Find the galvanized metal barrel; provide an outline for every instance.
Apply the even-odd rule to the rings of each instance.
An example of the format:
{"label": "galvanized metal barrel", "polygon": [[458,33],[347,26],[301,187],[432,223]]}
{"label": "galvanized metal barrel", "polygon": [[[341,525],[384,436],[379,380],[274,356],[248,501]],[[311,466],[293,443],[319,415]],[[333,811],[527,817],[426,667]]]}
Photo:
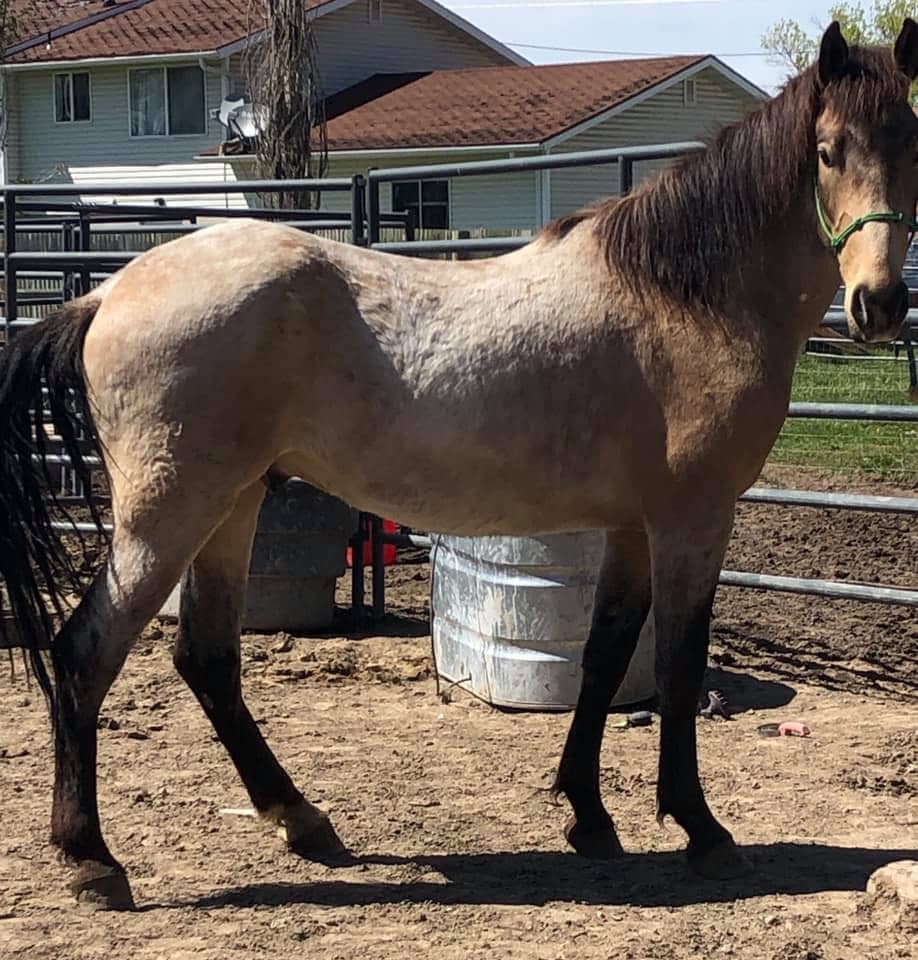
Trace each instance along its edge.
{"label": "galvanized metal barrel", "polygon": [[[261,509],[251,559],[243,624],[244,629],[271,632],[281,630],[296,632],[326,627],[333,623],[335,580],[345,572],[347,543],[357,528],[357,512],[348,505],[300,480],[294,479],[267,495]],[[177,587],[160,614],[174,617],[178,616],[180,591]]]}
{"label": "galvanized metal barrel", "polygon": [[[576,704],[581,680],[581,658],[591,619],[595,589],[604,546],[604,535],[596,531],[520,538],[490,537],[433,537],[431,614],[433,649],[440,678],[500,707],[549,711],[571,710]],[[621,706],[646,700],[655,693],[653,628],[650,622],[646,623],[627,675],[611,706]]]}

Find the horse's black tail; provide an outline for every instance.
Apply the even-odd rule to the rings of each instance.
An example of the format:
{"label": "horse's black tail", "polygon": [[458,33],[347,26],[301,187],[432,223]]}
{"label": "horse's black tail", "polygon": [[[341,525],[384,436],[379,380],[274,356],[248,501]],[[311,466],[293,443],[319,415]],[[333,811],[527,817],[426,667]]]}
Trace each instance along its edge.
{"label": "horse's black tail", "polygon": [[51,442],[44,410],[49,410],[51,424],[86,496],[89,514],[97,531],[104,536],[102,518],[92,497],[90,454],[101,456],[83,366],[83,342],[102,298],[92,293],[66,305],[45,320],[15,334],[0,352],[0,646],[22,646],[27,652],[32,670],[49,703],[54,695],[42,651],[49,648],[55,625],[65,617],[70,593],[79,591],[85,568],[85,540],[74,531],[74,541],[63,544],[54,519],[69,519],[45,458]]}

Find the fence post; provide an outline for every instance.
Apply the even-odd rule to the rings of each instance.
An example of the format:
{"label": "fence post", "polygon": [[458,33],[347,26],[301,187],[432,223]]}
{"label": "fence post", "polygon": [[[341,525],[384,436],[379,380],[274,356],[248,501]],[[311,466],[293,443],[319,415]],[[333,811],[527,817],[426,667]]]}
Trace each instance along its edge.
{"label": "fence post", "polygon": [[908,365],[909,375],[909,396],[911,400],[918,400],[918,363],[916,363],[916,355],[909,325],[907,322],[903,328],[903,342],[905,347]]}
{"label": "fence post", "polygon": [[365,210],[364,198],[366,182],[365,177],[361,174],[357,174],[352,177],[351,200],[351,240],[354,245],[365,246],[366,242],[365,226],[364,222]]}
{"label": "fence post", "polygon": [[380,241],[380,225],[379,221],[380,205],[380,186],[378,181],[372,178],[372,173],[375,168],[370,168],[367,179],[368,191],[368,242],[370,246]]}
{"label": "fence post", "polygon": [[17,304],[15,266],[10,259],[10,255],[16,252],[16,194],[4,190],[4,214],[5,248],[4,252],[5,284],[4,296],[5,300],[6,332],[6,343],[10,342],[13,331],[12,324],[17,320]]}
{"label": "fence post", "polygon": [[[89,216],[86,211],[80,210],[78,215],[79,217],[79,243],[81,252],[89,252],[91,247],[91,232]],[[81,290],[81,295],[85,296],[90,291],[91,283],[90,268],[85,263],[81,270],[80,278]]]}
{"label": "fence post", "polygon": [[620,175],[619,192],[621,196],[627,195],[633,188],[633,160],[622,156],[619,160],[620,170]]}
{"label": "fence post", "polygon": [[361,512],[358,516],[358,528],[351,541],[352,553],[352,607],[358,625],[362,620],[365,596],[364,581],[364,569],[363,554],[366,535],[365,530],[367,522],[367,515]]}
{"label": "fence post", "polygon": [[[63,252],[71,252],[74,248],[74,225],[67,220],[63,220],[61,228],[61,246]],[[72,271],[65,268],[62,277],[62,305],[68,300],[74,297],[73,280],[74,275]]]}
{"label": "fence post", "polygon": [[372,569],[372,612],[374,620],[380,620],[385,615],[385,574],[384,557],[383,524],[381,519],[375,515],[370,517]]}

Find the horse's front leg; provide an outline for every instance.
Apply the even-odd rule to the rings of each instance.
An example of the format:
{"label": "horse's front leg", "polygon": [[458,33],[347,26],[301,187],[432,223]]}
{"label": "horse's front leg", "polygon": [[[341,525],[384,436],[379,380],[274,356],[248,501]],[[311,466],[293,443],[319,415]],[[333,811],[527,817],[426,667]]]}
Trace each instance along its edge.
{"label": "horse's front leg", "polygon": [[600,753],[606,718],[611,700],[625,676],[651,603],[650,574],[646,536],[643,529],[607,532],[605,552],[598,582],[591,626],[583,656],[583,678],[579,698],[562,757],[554,788],[557,793],[565,793],[574,811],[564,831],[569,842],[582,855],[594,858],[611,858],[623,852],[612,821],[603,804],[600,793]]}
{"label": "horse's front leg", "polygon": [[657,792],[657,817],[660,822],[670,814],[689,835],[688,860],[697,873],[712,878],[727,878],[745,872],[750,866],[726,829],[716,819],[706,803],[698,772],[696,737],[696,713],[706,667],[713,600],[733,521],[733,503],[718,510],[695,507],[682,501],[679,512],[650,527],[649,538],[652,561],[657,681],[661,719],[659,770]]}

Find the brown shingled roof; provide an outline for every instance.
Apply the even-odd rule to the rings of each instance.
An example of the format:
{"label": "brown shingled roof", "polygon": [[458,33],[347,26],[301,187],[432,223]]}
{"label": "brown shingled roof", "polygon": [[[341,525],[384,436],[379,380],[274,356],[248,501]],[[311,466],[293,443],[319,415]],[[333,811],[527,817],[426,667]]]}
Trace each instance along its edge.
{"label": "brown shingled roof", "polygon": [[[251,14],[248,0],[139,0],[133,3],[122,0],[108,5],[102,0],[14,0],[20,42],[33,39],[43,41],[51,30],[76,26],[83,19],[98,16],[105,18],[46,42],[41,42],[9,57],[11,63],[43,62],[123,56],[208,52],[242,39],[260,25],[258,17]],[[303,0],[308,9],[321,6],[329,0]]]}
{"label": "brown shingled roof", "polygon": [[436,71],[421,75],[401,74],[395,90],[391,78],[380,74],[336,96],[356,105],[344,112],[330,111],[328,141],[330,150],[488,145],[493,144],[540,143],[619,104],[700,62],[704,57],[688,56],[620,61],[608,61],[539,66],[507,66]]}

